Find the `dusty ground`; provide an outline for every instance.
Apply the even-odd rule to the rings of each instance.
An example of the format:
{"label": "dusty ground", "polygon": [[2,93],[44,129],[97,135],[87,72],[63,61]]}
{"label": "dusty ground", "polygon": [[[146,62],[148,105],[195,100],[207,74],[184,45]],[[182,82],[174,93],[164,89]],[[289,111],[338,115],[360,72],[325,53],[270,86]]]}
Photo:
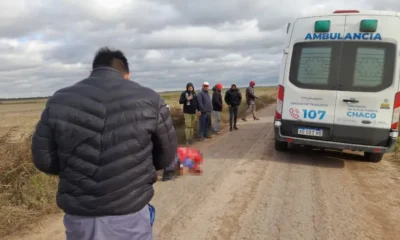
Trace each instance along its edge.
{"label": "dusty ground", "polygon": [[[205,153],[204,176],[185,176],[173,181],[155,183],[156,195],[152,201],[157,209],[155,231],[156,239],[174,240],[247,239],[255,240],[282,239],[321,239],[325,240],[332,239],[348,240],[363,239],[400,239],[400,173],[395,161],[384,160],[378,164],[362,162],[357,155],[314,152],[307,152],[299,150],[288,153],[278,153],[274,151],[272,122],[273,106],[261,111],[261,121],[241,123],[239,131],[224,134],[198,146]],[[61,216],[57,215],[50,218],[40,225],[34,233],[29,236],[10,239],[49,240],[65,239]]]}

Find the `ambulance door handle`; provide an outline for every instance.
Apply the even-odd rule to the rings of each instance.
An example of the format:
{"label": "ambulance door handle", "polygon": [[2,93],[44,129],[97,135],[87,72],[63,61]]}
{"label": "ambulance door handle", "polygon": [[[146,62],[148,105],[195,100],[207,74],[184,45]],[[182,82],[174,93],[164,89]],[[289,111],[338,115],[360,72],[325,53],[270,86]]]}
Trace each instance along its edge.
{"label": "ambulance door handle", "polygon": [[343,102],[348,103],[359,103],[359,101],[353,98],[349,99],[343,99]]}

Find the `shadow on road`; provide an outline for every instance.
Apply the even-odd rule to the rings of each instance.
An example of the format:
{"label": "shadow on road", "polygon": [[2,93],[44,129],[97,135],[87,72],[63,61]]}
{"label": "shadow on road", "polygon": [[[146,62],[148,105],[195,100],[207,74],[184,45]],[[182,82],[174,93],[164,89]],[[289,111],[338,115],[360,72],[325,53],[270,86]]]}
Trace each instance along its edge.
{"label": "shadow on road", "polygon": [[335,151],[322,150],[306,148],[299,147],[295,147],[288,150],[289,151],[284,153],[276,152],[274,157],[271,161],[294,164],[307,165],[320,167],[327,168],[344,168],[346,161],[363,161],[363,156],[359,154],[355,153],[351,153]]}

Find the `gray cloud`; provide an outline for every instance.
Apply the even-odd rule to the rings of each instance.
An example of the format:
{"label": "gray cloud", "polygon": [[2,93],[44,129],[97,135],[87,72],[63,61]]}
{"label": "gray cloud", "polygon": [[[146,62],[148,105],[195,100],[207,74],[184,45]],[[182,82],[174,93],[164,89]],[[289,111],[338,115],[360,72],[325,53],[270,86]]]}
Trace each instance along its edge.
{"label": "gray cloud", "polygon": [[227,86],[233,83],[244,85],[252,78],[260,84],[276,83],[277,79],[286,27],[287,22],[298,16],[316,11],[358,7],[400,10],[400,4],[387,0],[376,2],[370,0],[336,1],[330,0],[323,2],[313,0],[268,2],[263,0],[219,0],[191,0],[116,0],[112,1],[100,0],[64,0],[56,1],[34,0],[0,1],[2,12],[0,19],[0,97],[22,97],[50,95],[58,89],[72,84],[89,75],[92,59],[97,49],[103,45],[121,49],[129,59],[133,80],[157,90],[167,90],[180,88],[190,81],[199,86],[204,80],[213,83],[220,82]]}

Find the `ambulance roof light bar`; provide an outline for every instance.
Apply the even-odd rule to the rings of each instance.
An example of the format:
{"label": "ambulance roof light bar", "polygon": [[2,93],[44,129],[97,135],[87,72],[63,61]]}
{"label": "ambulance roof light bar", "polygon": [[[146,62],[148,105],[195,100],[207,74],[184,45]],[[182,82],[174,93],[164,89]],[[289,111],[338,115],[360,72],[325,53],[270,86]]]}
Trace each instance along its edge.
{"label": "ambulance roof light bar", "polygon": [[334,14],[349,13],[361,13],[357,10],[337,10],[333,12]]}

